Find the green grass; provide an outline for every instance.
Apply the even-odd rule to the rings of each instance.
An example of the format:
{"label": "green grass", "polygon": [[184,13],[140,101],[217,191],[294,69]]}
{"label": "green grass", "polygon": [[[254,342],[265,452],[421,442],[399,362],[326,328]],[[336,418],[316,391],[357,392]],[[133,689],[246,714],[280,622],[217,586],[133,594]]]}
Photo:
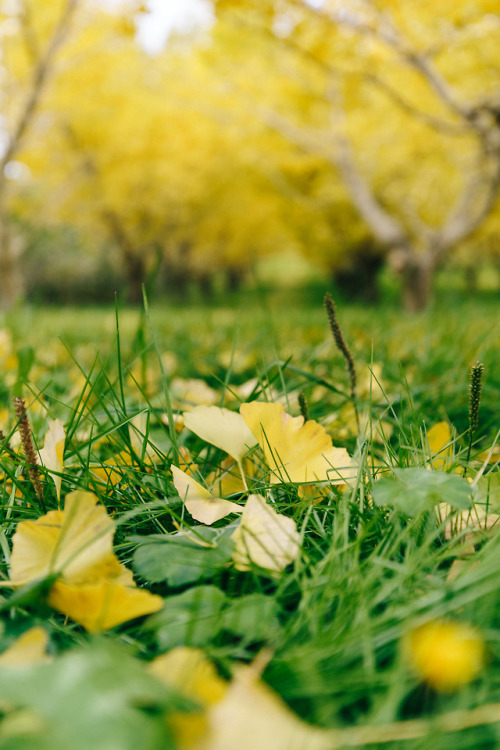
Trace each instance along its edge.
{"label": "green grass", "polygon": [[[187,748],[168,715],[193,709],[194,694],[155,682],[145,665],[160,654],[185,645],[203,649],[224,678],[230,678],[238,664],[262,660],[262,679],[305,721],[328,732],[325,746],[408,748],[497,747],[500,728],[500,632],[497,534],[484,521],[471,540],[468,535],[481,508],[494,523],[500,506],[498,462],[484,460],[497,439],[500,380],[498,364],[498,302],[486,299],[461,304],[444,300],[425,313],[410,317],[388,304],[379,308],[338,305],[338,315],[358,371],[357,405],[362,429],[357,432],[344,359],[334,346],[320,298],[287,290],[275,294],[237,297],[226,307],[153,305],[150,314],[134,310],[22,309],[6,318],[0,353],[0,427],[11,446],[1,454],[0,516],[5,578],[13,538],[19,523],[57,507],[56,488],[48,472],[43,473],[44,499],[37,498],[18,447],[10,399],[13,394],[25,397],[36,446],[42,446],[49,418],[60,418],[66,432],[61,498],[77,488],[93,491],[117,524],[113,548],[141,587],[164,598],[163,610],[92,636],[46,604],[52,578],[3,595],[0,648],[6,648],[34,624],[48,632],[52,664],[0,671],[0,705],[6,730],[0,732],[0,749],[97,748]],[[259,447],[251,453],[253,469],[246,468],[249,490],[263,494],[279,514],[294,520],[301,537],[301,555],[279,575],[253,565],[247,572],[236,569],[231,560],[235,515],[221,520],[208,529],[191,519],[171,479],[170,464],[179,462],[179,449],[188,449],[202,481],[218,468],[226,455],[186,429],[173,430],[173,418],[201,400],[237,411],[242,400],[280,400],[290,414],[299,415],[298,394],[305,394],[311,418],[325,426],[335,445],[344,447],[357,459],[357,476],[347,487],[329,486],[313,503],[291,483],[270,485],[270,473]],[[462,685],[440,692],[413,665],[405,644],[416,627],[436,619],[473,626],[486,648],[486,663]],[[479,421],[468,462],[469,370],[479,359],[485,366]],[[440,420],[451,425],[450,445],[444,461],[432,470],[427,432]],[[288,750],[271,729],[269,748]],[[230,498],[243,505],[247,494],[239,491]],[[241,748],[252,731],[242,726]],[[461,509],[473,504],[461,522]],[[437,503],[451,504],[438,514]]]}

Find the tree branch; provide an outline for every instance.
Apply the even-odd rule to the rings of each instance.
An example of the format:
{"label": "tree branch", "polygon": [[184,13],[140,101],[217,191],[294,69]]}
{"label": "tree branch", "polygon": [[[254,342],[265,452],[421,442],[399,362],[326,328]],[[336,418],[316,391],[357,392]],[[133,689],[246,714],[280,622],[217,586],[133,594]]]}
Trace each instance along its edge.
{"label": "tree branch", "polygon": [[387,212],[379,203],[369,185],[358,169],[347,136],[335,135],[335,142],[331,145],[324,143],[324,134],[300,128],[293,123],[274,112],[263,108],[259,108],[260,113],[267,125],[304,150],[310,153],[321,156],[340,171],[351,196],[352,201],[377,240],[388,247],[407,245],[408,237],[402,225]]}
{"label": "tree branch", "polygon": [[3,177],[5,166],[12,160],[19,148],[22,140],[37,108],[50,71],[53,60],[69,28],[71,17],[77,6],[79,0],[67,0],[65,7],[57,25],[54,30],[44,52],[34,67],[29,90],[18,119],[9,138],[9,143],[0,161],[0,191],[4,181]]}

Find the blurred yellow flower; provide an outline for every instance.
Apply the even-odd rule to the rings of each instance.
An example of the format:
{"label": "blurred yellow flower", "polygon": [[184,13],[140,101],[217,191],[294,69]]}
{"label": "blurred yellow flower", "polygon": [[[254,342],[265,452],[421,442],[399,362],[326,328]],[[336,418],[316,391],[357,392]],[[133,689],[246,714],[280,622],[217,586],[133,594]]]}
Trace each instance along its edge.
{"label": "blurred yellow flower", "polygon": [[417,673],[428,685],[441,692],[453,691],[475,679],[485,664],[485,645],[477,631],[467,623],[436,620],[424,624],[413,630],[405,639],[404,647],[407,657]]}

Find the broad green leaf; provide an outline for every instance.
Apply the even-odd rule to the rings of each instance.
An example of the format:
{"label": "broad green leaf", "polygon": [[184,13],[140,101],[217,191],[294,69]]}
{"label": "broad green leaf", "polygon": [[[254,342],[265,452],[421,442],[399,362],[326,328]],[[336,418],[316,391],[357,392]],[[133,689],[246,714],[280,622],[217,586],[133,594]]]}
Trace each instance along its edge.
{"label": "broad green leaf", "polygon": [[222,591],[213,585],[194,587],[180,594],[169,597],[163,610],[147,619],[146,627],[155,631],[158,644],[164,650],[177,646],[184,645],[201,647],[212,641],[224,630],[249,643],[267,640],[279,626],[276,611],[276,604],[273,597],[260,594],[253,594],[234,599],[227,598]]}
{"label": "broad green leaf", "polygon": [[220,619],[220,630],[226,630],[250,642],[267,640],[279,625],[277,615],[275,599],[271,596],[256,593],[228,601]]}
{"label": "broad green leaf", "polygon": [[[90,750],[134,750],[139,747],[143,750],[172,747],[163,711],[178,708],[181,704],[173,691],[149,675],[142,664],[122,649],[108,643],[94,641],[88,647],[72,650],[48,664],[26,667],[3,667],[0,671],[0,702],[16,710],[27,711],[27,721],[32,730],[29,747],[33,750]],[[15,735],[9,738],[9,747],[26,747],[17,744]],[[23,729],[21,721],[21,738]]]}
{"label": "broad green leaf", "polygon": [[235,527],[231,525],[222,529],[213,529],[201,526],[193,528],[189,536],[182,532],[162,536],[156,535],[149,537],[132,537],[131,541],[140,543],[134,554],[133,563],[134,570],[147,581],[154,582],[166,581],[173,587],[181,586],[211,577],[226,566],[231,559],[234,545],[230,537]]}
{"label": "broad green leaf", "polygon": [[226,598],[220,589],[214,586],[197,586],[177,595],[169,597],[166,605],[162,611],[147,619],[146,627],[155,630],[158,644],[163,651],[180,645],[195,646],[203,646],[215,637],[220,629],[221,614]]}
{"label": "broad green leaf", "polygon": [[420,468],[393,469],[394,477],[384,478],[377,482],[373,490],[373,500],[379,506],[393,506],[409,516],[415,515],[423,510],[432,508],[437,503],[444,502],[458,510],[466,510],[472,506],[470,485],[465,479],[456,475]]}

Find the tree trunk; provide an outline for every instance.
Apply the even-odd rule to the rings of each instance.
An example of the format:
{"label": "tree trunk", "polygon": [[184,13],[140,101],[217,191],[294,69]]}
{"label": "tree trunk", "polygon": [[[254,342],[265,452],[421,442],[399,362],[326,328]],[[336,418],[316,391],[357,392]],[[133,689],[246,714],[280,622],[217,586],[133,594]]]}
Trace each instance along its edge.
{"label": "tree trunk", "polygon": [[403,304],[405,309],[410,312],[418,312],[423,310],[428,306],[432,295],[434,274],[435,268],[430,257],[427,254],[422,256],[417,256],[410,259],[403,270]]}
{"label": "tree trunk", "polygon": [[464,268],[464,273],[466,288],[468,293],[471,294],[477,292],[478,288],[478,270],[476,266],[468,265]]}
{"label": "tree trunk", "polygon": [[127,301],[133,305],[142,305],[143,301],[143,286],[147,280],[147,275],[145,259],[139,251],[136,253],[123,253],[124,267],[127,283]]}
{"label": "tree trunk", "polygon": [[225,272],[226,287],[229,292],[234,293],[239,292],[242,286],[245,276],[245,272],[242,268],[232,267],[228,267]]}
{"label": "tree trunk", "polygon": [[11,234],[7,218],[4,212],[0,210],[0,308],[6,310],[11,309],[20,298],[23,291],[23,280],[20,267],[20,248]]}

